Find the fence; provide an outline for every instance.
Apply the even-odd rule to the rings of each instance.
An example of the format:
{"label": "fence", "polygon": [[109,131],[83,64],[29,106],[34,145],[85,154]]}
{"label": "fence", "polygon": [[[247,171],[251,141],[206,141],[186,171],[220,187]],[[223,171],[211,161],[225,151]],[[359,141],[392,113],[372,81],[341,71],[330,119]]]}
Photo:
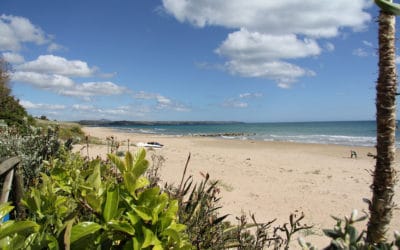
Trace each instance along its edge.
{"label": "fence", "polygon": [[18,157],[12,157],[7,159],[0,163],[0,175],[2,178],[5,174],[0,200],[0,204],[7,202],[9,199],[11,189],[13,192],[12,198],[13,198],[12,202],[16,209],[16,217],[20,218],[24,218],[24,210],[20,204],[21,199],[23,194],[23,181],[20,167],[21,163],[21,159]]}

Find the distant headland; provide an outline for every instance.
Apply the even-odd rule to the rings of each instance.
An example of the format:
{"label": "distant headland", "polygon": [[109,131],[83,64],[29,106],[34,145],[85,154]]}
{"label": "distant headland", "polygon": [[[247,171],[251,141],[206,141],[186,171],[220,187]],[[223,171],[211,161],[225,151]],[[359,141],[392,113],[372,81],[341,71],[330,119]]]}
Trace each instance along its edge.
{"label": "distant headland", "polygon": [[230,121],[126,121],[128,120],[116,121],[107,120],[101,119],[103,120],[85,120],[75,121],[81,125],[86,126],[143,126],[166,125],[214,125],[235,124],[244,124],[244,122]]}

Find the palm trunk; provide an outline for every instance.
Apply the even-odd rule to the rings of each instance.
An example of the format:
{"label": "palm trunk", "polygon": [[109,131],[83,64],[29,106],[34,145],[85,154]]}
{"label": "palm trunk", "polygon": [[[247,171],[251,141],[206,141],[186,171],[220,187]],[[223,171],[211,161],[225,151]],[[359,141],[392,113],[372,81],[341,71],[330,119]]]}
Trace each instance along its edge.
{"label": "palm trunk", "polygon": [[371,187],[373,194],[372,200],[369,208],[370,212],[370,218],[368,223],[367,238],[368,242],[374,244],[386,241],[386,236],[392,215],[394,204],[392,199],[394,194],[394,187],[396,180],[396,172],[394,168],[396,147],[395,146],[396,114],[396,100],[397,82],[395,40],[395,16],[391,14],[381,10],[379,17],[379,75],[376,88],[377,92],[376,103],[377,115],[376,119],[377,125],[377,154],[375,170],[373,176],[373,183]]}

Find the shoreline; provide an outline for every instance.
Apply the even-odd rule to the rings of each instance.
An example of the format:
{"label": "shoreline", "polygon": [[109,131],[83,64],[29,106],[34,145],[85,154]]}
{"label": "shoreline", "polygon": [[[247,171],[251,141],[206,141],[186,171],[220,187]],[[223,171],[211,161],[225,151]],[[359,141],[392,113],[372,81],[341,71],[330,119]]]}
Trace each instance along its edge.
{"label": "shoreline", "polygon": [[[305,238],[319,247],[327,246],[327,237],[321,237],[322,229],[334,227],[335,221],[329,216],[333,215],[341,218],[350,214],[353,209],[368,211],[367,204],[362,201],[363,198],[370,198],[372,194],[369,187],[373,181],[368,171],[373,169],[375,160],[366,154],[376,152],[374,147],[359,147],[325,144],[317,144],[286,142],[226,139],[211,137],[202,137],[184,136],[178,137],[153,134],[138,134],[102,127],[83,127],[83,131],[88,135],[97,137],[103,140],[112,135],[116,140],[122,142],[119,151],[127,151],[127,139],[132,145],[141,142],[156,141],[166,146],[160,149],[148,150],[148,160],[154,154],[163,157],[165,161],[160,169],[161,179],[165,182],[179,184],[187,157],[191,152],[191,158],[187,172],[187,176],[192,175],[195,181],[201,181],[201,173],[209,173],[212,180],[220,180],[222,214],[232,214],[227,218],[235,224],[235,216],[240,216],[242,212],[248,215],[250,210],[254,214],[258,222],[265,222],[277,218],[277,223],[282,224],[288,221],[290,213],[296,211],[302,211],[305,215],[303,222],[314,226],[314,234]],[[98,155],[105,159],[107,152],[107,145],[93,145],[89,146],[89,157],[94,157]],[[400,211],[395,209],[390,230],[400,229]],[[351,158],[350,150],[357,151],[358,159]],[[395,195],[394,202],[400,204],[399,195]],[[130,146],[130,151],[135,151],[138,147]],[[74,151],[78,151],[82,146],[77,145]],[[359,226],[365,226],[365,222],[361,222]],[[81,154],[86,155],[86,149]],[[397,183],[396,190],[400,190]],[[397,163],[399,158],[397,153]]]}

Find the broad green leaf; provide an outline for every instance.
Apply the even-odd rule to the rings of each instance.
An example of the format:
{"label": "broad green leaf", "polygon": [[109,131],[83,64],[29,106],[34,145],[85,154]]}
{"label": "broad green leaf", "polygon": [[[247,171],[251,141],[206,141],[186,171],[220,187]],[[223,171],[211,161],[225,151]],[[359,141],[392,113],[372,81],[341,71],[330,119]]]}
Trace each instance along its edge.
{"label": "broad green leaf", "polygon": [[96,212],[101,214],[102,210],[103,197],[99,197],[97,196],[93,193],[88,193],[85,198],[87,202],[93,210],[97,211]]}
{"label": "broad green leaf", "polygon": [[180,232],[184,231],[186,229],[186,225],[177,223],[176,222],[172,222],[170,226],[169,225],[168,229],[176,230],[174,231]]}
{"label": "broad green leaf", "polygon": [[133,157],[131,153],[129,152],[128,151],[125,155],[125,164],[127,171],[131,172],[133,167]]}
{"label": "broad green leaf", "polygon": [[114,218],[117,214],[118,213],[119,197],[119,190],[118,185],[117,187],[111,188],[109,188],[107,192],[107,196],[105,204],[103,211],[103,217],[105,220],[107,222]]}
{"label": "broad green leaf", "polygon": [[140,175],[144,174],[148,167],[149,163],[145,158],[146,154],[146,151],[142,149],[138,153],[135,160],[135,164],[132,170],[134,175],[137,177],[142,176]]}
{"label": "broad green leaf", "polygon": [[393,15],[400,16],[400,4],[393,3],[392,1],[384,0],[375,0],[375,3],[383,10],[387,12],[388,12]]}
{"label": "broad green leaf", "polygon": [[12,211],[14,207],[10,205],[10,202],[8,202],[6,203],[0,204],[0,221],[3,220],[4,217]]}
{"label": "broad green leaf", "polygon": [[180,241],[180,236],[178,231],[177,233],[177,231],[173,229],[168,228],[164,230],[161,233],[162,236],[166,236],[170,237],[175,241],[179,243]]}
{"label": "broad green leaf", "polygon": [[133,248],[134,250],[138,249],[138,250],[142,249],[142,242],[141,242],[139,237],[135,237],[131,240],[133,240]]}
{"label": "broad green leaf", "polygon": [[132,189],[134,189],[134,192],[139,189],[147,186],[150,184],[149,180],[145,177],[142,176],[138,178],[135,183]]}
{"label": "broad green leaf", "polygon": [[153,209],[154,212],[152,213],[156,213],[158,214],[162,212],[164,210],[168,203],[169,199],[168,195],[165,193],[161,193],[163,194],[159,195],[158,200],[156,205]]}
{"label": "broad green leaf", "polygon": [[155,245],[152,250],[164,250],[164,249],[160,243],[159,245]]}
{"label": "broad green leaf", "polygon": [[144,234],[144,241],[142,247],[145,248],[153,245],[153,246],[161,244],[160,240],[157,237],[153,232],[153,231],[143,226],[142,229],[142,230]]}
{"label": "broad green leaf", "polygon": [[125,173],[127,171],[126,167],[124,163],[119,157],[114,154],[108,154],[108,157],[112,163],[116,165],[116,166],[119,170],[121,173]]}
{"label": "broad green leaf", "polygon": [[17,233],[20,234],[27,235],[31,233],[36,232],[39,230],[40,226],[34,222],[32,221],[19,221],[15,222],[13,221],[9,221],[7,222],[6,222],[0,226],[0,239],[4,238],[5,237],[10,236]]}
{"label": "broad green leaf", "polygon": [[98,224],[94,222],[82,222],[72,227],[70,240],[71,244],[84,237],[94,233],[101,229],[102,227]]}
{"label": "broad green leaf", "polygon": [[139,207],[132,207],[132,208],[139,217],[145,221],[149,221],[152,220],[152,214],[150,209],[146,207],[141,207],[137,206]]}
{"label": "broad green leaf", "polygon": [[166,216],[170,217],[171,218],[176,218],[179,207],[178,205],[178,201],[177,200],[173,200],[169,202],[169,205],[166,212],[165,211]]}
{"label": "broad green leaf", "polygon": [[107,225],[108,226],[113,229],[117,231],[123,232],[128,234],[132,236],[135,234],[135,230],[132,226],[131,224],[126,221],[120,221],[112,220],[108,222]]}
{"label": "broad green leaf", "polygon": [[18,235],[18,234],[13,237],[6,237],[1,240],[0,245],[0,249],[5,250],[24,249],[26,249],[27,248],[25,242],[25,240],[26,236]]}
{"label": "broad green leaf", "polygon": [[130,172],[125,172],[123,175],[124,179],[124,183],[127,189],[131,195],[137,199],[135,191],[136,191],[136,182],[137,178]]}
{"label": "broad green leaf", "polygon": [[32,197],[34,201],[35,207],[37,210],[37,212],[40,212],[41,210],[41,194],[39,190],[38,189],[34,189],[32,192]]}
{"label": "broad green leaf", "polygon": [[[91,175],[87,178],[86,182],[88,186],[93,187],[96,192],[100,192],[102,187],[101,186],[101,181],[100,164],[98,163],[94,165],[93,171]],[[97,195],[101,195],[101,193],[96,193]]]}
{"label": "broad green leaf", "polygon": [[145,206],[149,207],[153,204],[158,202],[159,192],[160,194],[160,189],[157,185],[156,187],[150,188],[145,190],[139,195],[138,204],[142,205],[140,206]]}
{"label": "broad green leaf", "polygon": [[[58,238],[56,238],[52,235],[46,235],[47,245],[48,249],[51,250],[59,250],[59,245],[57,239]],[[64,249],[66,250],[69,248],[65,247]]]}
{"label": "broad green leaf", "polygon": [[131,212],[127,212],[127,215],[132,225],[136,225],[140,220],[140,217],[136,214]]}

